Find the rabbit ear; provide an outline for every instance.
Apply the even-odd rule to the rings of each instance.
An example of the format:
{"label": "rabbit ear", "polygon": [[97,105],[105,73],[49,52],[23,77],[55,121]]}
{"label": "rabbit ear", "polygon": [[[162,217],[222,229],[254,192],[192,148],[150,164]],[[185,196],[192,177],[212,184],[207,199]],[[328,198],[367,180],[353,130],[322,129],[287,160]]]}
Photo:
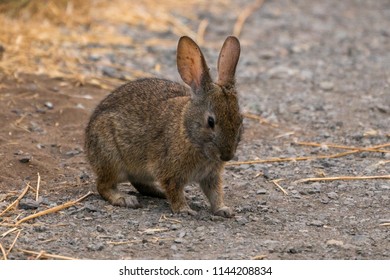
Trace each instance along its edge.
{"label": "rabbit ear", "polygon": [[234,84],[235,80],[235,72],[237,64],[239,59],[240,53],[240,44],[237,38],[233,36],[228,36],[223,45],[219,55],[217,68],[218,70],[218,81],[217,83],[221,86],[226,86]]}
{"label": "rabbit ear", "polygon": [[195,92],[199,89],[204,88],[207,83],[211,82],[208,68],[203,55],[198,45],[190,38],[186,36],[180,38],[177,49],[177,64],[178,70],[184,82],[192,88]]}

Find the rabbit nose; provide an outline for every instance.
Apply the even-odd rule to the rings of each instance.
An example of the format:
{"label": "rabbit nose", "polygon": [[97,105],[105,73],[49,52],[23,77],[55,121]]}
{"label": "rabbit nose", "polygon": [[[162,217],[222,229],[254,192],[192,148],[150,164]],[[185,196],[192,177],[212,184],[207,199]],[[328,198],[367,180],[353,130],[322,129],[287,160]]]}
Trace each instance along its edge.
{"label": "rabbit nose", "polygon": [[233,153],[230,153],[226,154],[221,154],[220,159],[223,161],[230,161],[234,156],[234,154]]}

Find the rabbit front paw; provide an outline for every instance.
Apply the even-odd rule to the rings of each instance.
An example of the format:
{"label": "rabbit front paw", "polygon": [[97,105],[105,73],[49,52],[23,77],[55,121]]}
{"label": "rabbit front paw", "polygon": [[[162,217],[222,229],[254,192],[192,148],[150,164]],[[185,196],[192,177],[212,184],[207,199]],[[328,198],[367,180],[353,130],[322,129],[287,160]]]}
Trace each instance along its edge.
{"label": "rabbit front paw", "polygon": [[186,215],[186,214],[190,216],[195,216],[197,215],[197,211],[193,210],[190,208],[186,208],[181,210],[180,209],[180,213]]}
{"label": "rabbit front paw", "polygon": [[222,207],[218,209],[215,212],[214,210],[214,215],[219,216],[226,218],[230,218],[234,216],[234,212],[233,211],[230,207],[224,206],[222,206]]}
{"label": "rabbit front paw", "polygon": [[135,208],[140,208],[142,207],[135,196],[129,195],[124,195],[119,197],[114,201],[112,201],[112,204],[115,205],[123,207],[132,208],[137,209]]}
{"label": "rabbit front paw", "polygon": [[197,211],[193,210],[192,209],[188,207],[186,207],[182,208],[183,209],[173,211],[175,215],[186,216],[196,216],[198,214]]}

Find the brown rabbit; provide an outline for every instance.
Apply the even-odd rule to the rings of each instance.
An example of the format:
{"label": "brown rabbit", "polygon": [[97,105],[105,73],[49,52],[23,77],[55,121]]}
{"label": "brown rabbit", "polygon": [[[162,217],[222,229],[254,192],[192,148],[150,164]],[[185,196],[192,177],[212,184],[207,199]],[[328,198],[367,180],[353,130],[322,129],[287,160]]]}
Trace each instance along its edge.
{"label": "brown rabbit", "polygon": [[184,194],[185,185],[192,182],[197,182],[210,202],[212,212],[216,215],[227,217],[233,216],[233,211],[224,204],[221,175],[225,162],[232,159],[240,139],[242,127],[242,116],[240,112],[235,87],[235,72],[240,53],[240,45],[237,38],[230,36],[225,40],[218,59],[218,81],[213,83],[209,74],[209,70],[198,44],[188,37],[184,36],[179,41],[177,51],[177,68],[184,82],[189,85],[190,89],[176,82],[154,78],[146,78],[130,82],[118,88],[101,102],[94,111],[86,129],[86,149],[87,157],[97,177],[97,188],[102,197],[114,205],[136,208],[140,207],[136,197],[117,190],[117,184],[128,180],[142,194],[167,198],[174,213],[197,214],[187,204]]}

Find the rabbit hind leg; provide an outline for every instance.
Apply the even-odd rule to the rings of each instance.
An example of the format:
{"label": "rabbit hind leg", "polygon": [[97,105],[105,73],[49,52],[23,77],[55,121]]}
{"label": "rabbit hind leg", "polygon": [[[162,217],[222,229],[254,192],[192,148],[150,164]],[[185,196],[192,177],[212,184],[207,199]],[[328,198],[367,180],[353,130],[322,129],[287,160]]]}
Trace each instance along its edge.
{"label": "rabbit hind leg", "polygon": [[97,189],[100,195],[105,199],[111,204],[115,206],[118,206],[132,208],[140,208],[141,206],[137,199],[134,195],[130,195],[120,191],[117,187],[118,182],[120,182],[118,177],[115,173],[105,172],[105,174],[99,174],[97,180]]}
{"label": "rabbit hind leg", "polygon": [[131,181],[132,185],[137,189],[137,191],[143,195],[154,197],[162,198],[166,198],[166,195],[164,191],[155,183],[143,183],[135,182]]}

